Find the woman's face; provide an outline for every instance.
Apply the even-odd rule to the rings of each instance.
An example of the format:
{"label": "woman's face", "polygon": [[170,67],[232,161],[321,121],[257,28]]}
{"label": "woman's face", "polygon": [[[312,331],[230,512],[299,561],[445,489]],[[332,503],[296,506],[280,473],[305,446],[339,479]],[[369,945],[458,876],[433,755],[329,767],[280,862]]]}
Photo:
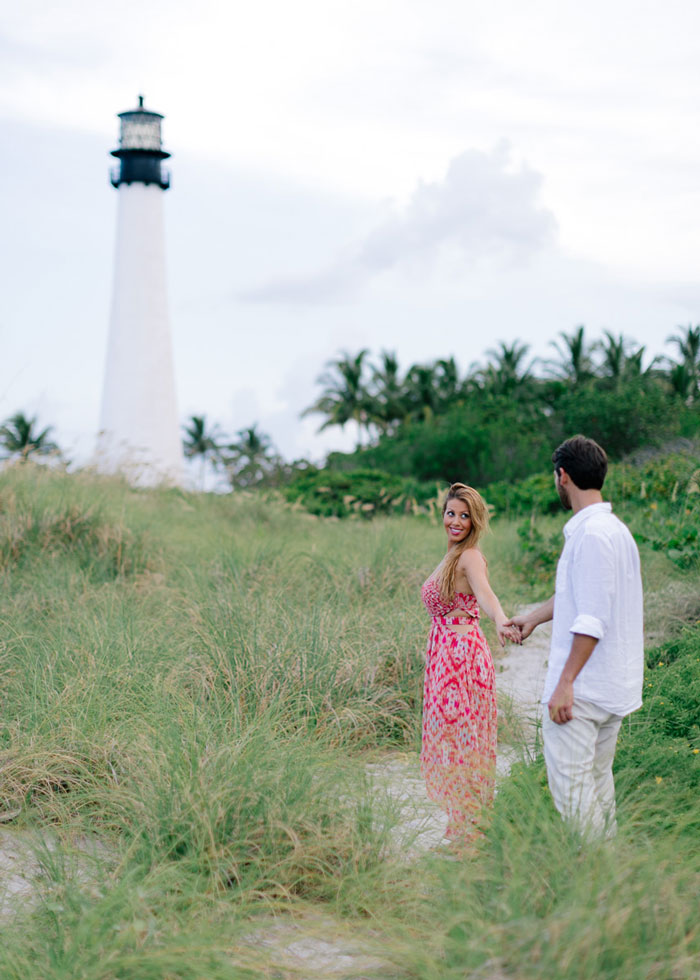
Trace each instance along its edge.
{"label": "woman's face", "polygon": [[450,498],[446,504],[443,519],[444,526],[449,543],[458,543],[464,540],[468,535],[472,528],[472,523],[468,505],[456,498]]}

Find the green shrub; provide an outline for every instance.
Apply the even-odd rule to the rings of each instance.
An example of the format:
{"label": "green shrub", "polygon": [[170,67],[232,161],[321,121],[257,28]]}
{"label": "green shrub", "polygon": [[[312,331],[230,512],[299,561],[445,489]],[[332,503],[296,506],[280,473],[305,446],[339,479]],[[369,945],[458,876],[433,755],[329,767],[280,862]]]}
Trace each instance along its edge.
{"label": "green shrub", "polygon": [[514,517],[519,515],[531,513],[541,514],[560,513],[561,505],[555,489],[552,473],[538,473],[519,481],[512,482],[504,481],[489,484],[483,492],[487,501],[494,509],[494,516]]}
{"label": "green shrub", "polygon": [[545,580],[553,580],[556,567],[563,544],[562,532],[560,528],[550,531],[542,531],[537,523],[533,512],[532,516],[518,525],[517,531],[521,546],[521,570],[530,577],[534,574],[537,578]]}
{"label": "green shrub", "polygon": [[656,551],[661,551],[681,569],[695,568],[700,560],[700,533],[698,529],[699,512],[696,508],[683,513],[662,515],[661,511],[649,509],[643,514],[636,514],[630,522],[637,542],[646,542]]}
{"label": "green shrub", "polygon": [[507,397],[491,397],[486,399],[476,394],[452,406],[448,412],[423,420],[404,423],[395,434],[381,436],[376,445],[362,448],[351,454],[332,453],[328,459],[329,469],[342,470],[370,467],[421,481],[439,480],[448,483],[459,481],[478,487],[500,480],[514,480],[542,469],[551,457],[552,439],[542,407],[516,401]]}
{"label": "green shrub", "polygon": [[[622,802],[627,797],[648,808],[650,823],[646,832],[656,832],[676,825],[694,823],[696,833],[700,831],[700,818],[697,811],[697,800],[700,787],[700,625],[685,630],[679,639],[647,652],[644,685],[644,702],[642,708],[624,721],[621,729],[615,763],[616,780]],[[658,819],[660,827],[653,826]]]}
{"label": "green shrub", "polygon": [[628,473],[614,474],[612,491],[616,490],[624,501],[625,483],[628,490],[625,508],[625,516],[637,540],[649,544],[653,550],[663,552],[678,567],[686,570],[697,566],[700,559],[700,469],[694,457],[675,454],[640,466],[635,489]]}
{"label": "green shrub", "polygon": [[360,469],[344,472],[328,469],[310,468],[294,478],[283,491],[288,500],[300,503],[308,512],[321,516],[372,518],[378,514],[427,512],[431,509],[429,502],[436,497],[436,484],[424,484],[373,469]]}
{"label": "green shrub", "polygon": [[558,424],[562,439],[577,432],[582,432],[603,446],[611,459],[620,459],[641,446],[654,445],[664,439],[675,436],[678,431],[680,408],[677,402],[669,398],[662,387],[643,378],[626,380],[623,385],[615,385],[605,378],[577,386],[558,399],[554,408],[553,421]]}
{"label": "green shrub", "polygon": [[635,466],[629,463],[616,463],[611,465],[605,484],[605,493],[611,500],[665,500],[675,504],[683,494],[700,492],[699,484],[700,476],[700,460],[695,453],[679,453],[675,452],[656,456]]}
{"label": "green shrub", "polygon": [[[637,504],[654,510],[663,503],[668,505],[676,512],[693,509],[700,500],[700,459],[695,452],[666,454],[654,457],[638,465],[627,463],[610,463],[603,491],[604,498],[612,501],[615,507],[621,504]],[[487,485],[482,492],[497,514],[512,517],[533,513],[544,515],[561,512],[561,508],[551,470],[543,473],[538,473],[519,481],[500,481]]]}

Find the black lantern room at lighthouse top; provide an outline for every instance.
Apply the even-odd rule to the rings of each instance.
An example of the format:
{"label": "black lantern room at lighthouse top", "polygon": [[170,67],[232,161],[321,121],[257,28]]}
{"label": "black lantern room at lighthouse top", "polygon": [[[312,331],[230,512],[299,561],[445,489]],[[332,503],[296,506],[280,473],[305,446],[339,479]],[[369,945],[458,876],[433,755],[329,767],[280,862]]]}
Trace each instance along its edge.
{"label": "black lantern room at lighthouse top", "polygon": [[161,130],[162,115],[144,108],[143,103],[143,96],[139,96],[139,104],[137,108],[117,114],[121,120],[119,148],[110,153],[120,160],[120,165],[111,171],[111,182],[116,188],[121,185],[134,183],[155,184],[165,190],[170,186],[170,173],[162,167],[162,161],[171,155],[162,149]]}

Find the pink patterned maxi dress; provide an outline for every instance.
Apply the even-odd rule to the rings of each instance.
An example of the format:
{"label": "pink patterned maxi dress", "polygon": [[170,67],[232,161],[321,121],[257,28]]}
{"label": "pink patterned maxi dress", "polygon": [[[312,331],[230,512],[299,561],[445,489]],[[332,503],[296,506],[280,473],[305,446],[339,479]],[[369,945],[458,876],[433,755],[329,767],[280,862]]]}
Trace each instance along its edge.
{"label": "pink patterned maxi dress", "polygon": [[[421,767],[429,796],[441,805],[448,813],[447,837],[453,838],[469,837],[477,828],[481,809],[493,801],[496,756],[497,716],[494,667],[488,645],[479,625],[479,609],[475,595],[456,593],[451,603],[441,599],[437,582],[433,573],[422,586],[422,599],[433,620],[427,647],[423,711]],[[466,634],[449,628],[457,624],[473,626]]]}

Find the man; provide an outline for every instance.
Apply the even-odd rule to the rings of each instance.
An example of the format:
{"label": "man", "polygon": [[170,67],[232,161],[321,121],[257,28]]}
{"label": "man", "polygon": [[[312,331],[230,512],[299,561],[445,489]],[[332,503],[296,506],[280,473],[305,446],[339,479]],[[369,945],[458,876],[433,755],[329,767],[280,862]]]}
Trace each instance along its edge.
{"label": "man", "polygon": [[565,543],[557,566],[555,595],[529,614],[515,617],[509,622],[520,627],[523,640],[539,625],[553,619],[551,649],[543,697],[543,739],[549,786],[558,811],[583,833],[599,836],[613,836],[616,830],[614,785],[612,767],[621,718],[640,707],[643,678],[643,615],[642,588],[638,550],[628,528],[611,513],[611,505],[602,501],[601,491],[607,470],[607,455],[597,443],[578,434],[560,445],[553,454],[555,483],[562,505],[574,513],[564,528]]}

